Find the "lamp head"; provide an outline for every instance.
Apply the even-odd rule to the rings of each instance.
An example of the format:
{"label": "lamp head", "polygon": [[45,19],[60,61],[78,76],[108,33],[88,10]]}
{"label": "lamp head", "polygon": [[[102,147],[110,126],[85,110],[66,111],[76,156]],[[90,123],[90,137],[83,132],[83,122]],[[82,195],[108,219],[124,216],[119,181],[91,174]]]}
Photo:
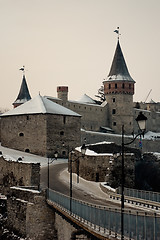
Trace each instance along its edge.
{"label": "lamp head", "polygon": [[141,111],[135,120],[137,121],[138,126],[142,133],[144,133],[146,129],[146,123],[147,117],[145,116],[144,115]]}
{"label": "lamp head", "polygon": [[81,148],[81,151],[82,155],[85,155],[86,151],[86,147],[84,143]]}
{"label": "lamp head", "polygon": [[58,157],[58,152],[56,150],[54,154],[56,161]]}

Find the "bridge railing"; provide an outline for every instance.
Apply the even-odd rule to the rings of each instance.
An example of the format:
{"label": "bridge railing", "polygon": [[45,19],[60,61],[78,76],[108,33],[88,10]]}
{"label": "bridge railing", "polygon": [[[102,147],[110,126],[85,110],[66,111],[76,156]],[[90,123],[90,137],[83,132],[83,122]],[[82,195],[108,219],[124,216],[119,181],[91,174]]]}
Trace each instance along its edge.
{"label": "bridge railing", "polygon": [[[70,198],[60,193],[56,192],[52,190],[49,190],[48,195],[48,199],[64,209],[64,211],[68,211],[68,213],[85,224],[103,233],[103,234],[112,235],[115,237],[121,233],[121,214],[120,209],[115,209],[101,206],[97,206],[83,202],[72,198],[72,212],[70,212]],[[128,211],[124,210],[124,231],[125,239],[134,239],[141,240],[139,239],[156,240],[160,240],[160,219],[159,215],[155,213],[151,214],[141,211]]]}
{"label": "bridge railing", "polygon": [[[151,201],[160,202],[160,193],[158,192],[147,191],[134,189],[130,188],[124,188],[124,194],[127,196],[138,198],[139,198]],[[118,188],[117,190],[117,194],[118,192],[120,195],[121,191],[121,188]]]}

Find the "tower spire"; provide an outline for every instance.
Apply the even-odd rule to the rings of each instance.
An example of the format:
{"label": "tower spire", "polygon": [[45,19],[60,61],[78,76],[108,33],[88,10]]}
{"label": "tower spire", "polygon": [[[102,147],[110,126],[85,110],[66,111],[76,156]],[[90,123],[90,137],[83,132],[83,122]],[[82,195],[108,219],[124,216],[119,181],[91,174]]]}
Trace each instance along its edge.
{"label": "tower spire", "polygon": [[19,93],[16,99],[13,104],[14,108],[26,102],[31,99],[31,98],[27,84],[25,74],[25,70],[24,65],[23,67],[18,70],[24,71],[23,72],[23,76],[21,85]]}

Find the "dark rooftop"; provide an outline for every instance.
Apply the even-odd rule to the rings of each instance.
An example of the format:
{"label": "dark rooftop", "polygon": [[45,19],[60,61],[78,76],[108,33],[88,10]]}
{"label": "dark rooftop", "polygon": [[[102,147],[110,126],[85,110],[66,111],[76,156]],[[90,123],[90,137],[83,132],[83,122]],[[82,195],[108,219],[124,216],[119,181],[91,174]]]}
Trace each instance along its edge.
{"label": "dark rooftop", "polygon": [[[119,41],[118,41],[115,53],[111,67],[108,77],[108,80],[125,80],[134,81],[131,77],[128,70],[123,54],[121,49]],[[119,79],[112,78],[112,76],[116,76],[118,75],[123,77]]]}

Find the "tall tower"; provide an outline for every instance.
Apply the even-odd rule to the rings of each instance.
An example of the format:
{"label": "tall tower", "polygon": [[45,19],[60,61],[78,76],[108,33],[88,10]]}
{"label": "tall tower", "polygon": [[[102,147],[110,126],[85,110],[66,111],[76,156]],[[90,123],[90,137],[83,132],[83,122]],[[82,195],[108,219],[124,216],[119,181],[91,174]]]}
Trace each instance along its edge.
{"label": "tall tower", "polygon": [[118,35],[118,40],[116,48],[115,53],[111,67],[108,77],[104,80],[103,85],[104,83],[104,93],[108,104],[109,114],[109,122],[110,128],[112,128],[115,132],[116,133],[121,133],[122,125],[126,126],[125,127],[125,133],[130,135],[133,131],[133,104],[134,86],[135,82],[130,75],[120,46],[119,40],[119,36]]}
{"label": "tall tower", "polygon": [[[31,99],[31,98],[27,84],[24,72],[24,67],[23,70],[23,76],[21,85],[20,90],[18,96],[14,102],[13,105],[14,109],[15,108],[22,104]],[[21,68],[20,70],[22,70]]]}

